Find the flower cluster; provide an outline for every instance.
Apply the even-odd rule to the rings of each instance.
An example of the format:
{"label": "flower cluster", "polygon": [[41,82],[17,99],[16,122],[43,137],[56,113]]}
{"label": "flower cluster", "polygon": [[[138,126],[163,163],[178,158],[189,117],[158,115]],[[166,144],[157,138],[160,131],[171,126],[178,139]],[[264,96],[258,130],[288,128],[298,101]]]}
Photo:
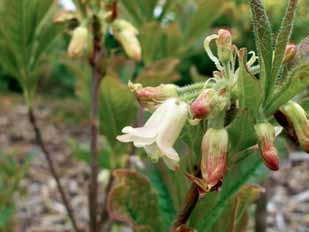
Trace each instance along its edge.
{"label": "flower cluster", "polygon": [[102,2],[100,6],[93,7],[92,4],[87,1],[80,1],[76,10],[72,11],[61,10],[57,12],[54,17],[54,22],[60,24],[66,23],[71,30],[72,28],[72,37],[68,49],[68,55],[72,58],[81,58],[85,53],[90,51],[89,45],[96,35],[92,35],[92,31],[91,26],[92,20],[90,20],[93,15],[97,15],[94,18],[100,22],[101,34],[96,36],[104,37],[104,35],[110,31],[123,48],[126,54],[131,58],[137,61],[140,61],[142,52],[140,43],[137,37],[138,35],[138,31],[132,24],[125,20],[117,18],[117,3],[115,2],[110,4]]}
{"label": "flower cluster", "polygon": [[[196,175],[187,174],[188,178],[198,186],[201,194],[216,190],[221,186],[225,174],[228,169],[227,164],[230,142],[228,128],[231,122],[227,122],[226,117],[227,112],[233,107],[239,109],[240,96],[239,91],[240,62],[244,61],[245,69],[252,77],[260,71],[259,65],[255,64],[258,58],[253,51],[248,53],[252,55],[248,61],[241,58],[244,50],[240,51],[232,42],[232,35],[228,30],[220,29],[218,33],[207,37],[204,42],[205,49],[209,57],[215,64],[217,68],[213,76],[204,83],[197,83],[189,86],[181,87],[171,84],[161,85],[157,87],[144,87],[140,84],[129,83],[129,88],[135,95],[141,106],[153,113],[142,128],[125,127],[122,131],[124,134],[117,137],[120,142],[133,142],[136,147],[143,147],[152,160],[156,161],[161,157],[171,170],[178,170],[180,157],[173,147],[184,126],[188,122],[195,125],[201,122],[207,122],[207,129],[202,140],[201,151],[200,174]],[[256,122],[254,126],[256,142],[266,166],[272,170],[279,170],[279,156],[275,144],[276,135],[274,127],[264,115],[257,109]],[[309,124],[305,114],[294,102],[280,108],[294,127],[301,146],[309,151]],[[284,62],[289,62],[295,54],[295,46],[287,46]],[[213,40],[217,44],[217,56],[211,51],[210,44]],[[239,60],[239,66],[235,63]]]}

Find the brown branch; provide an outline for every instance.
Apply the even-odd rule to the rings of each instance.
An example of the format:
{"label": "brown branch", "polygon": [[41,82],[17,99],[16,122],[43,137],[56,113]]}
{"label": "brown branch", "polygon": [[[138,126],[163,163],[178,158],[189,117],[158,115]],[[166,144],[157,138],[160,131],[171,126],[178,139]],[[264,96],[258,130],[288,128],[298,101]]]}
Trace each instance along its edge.
{"label": "brown branch", "polygon": [[98,161],[99,157],[98,150],[99,123],[99,100],[100,84],[104,73],[101,69],[101,63],[103,55],[102,41],[101,36],[100,24],[97,18],[94,16],[93,23],[93,31],[94,35],[93,40],[93,50],[92,54],[89,59],[89,63],[92,69],[92,78],[91,101],[91,143],[90,147],[91,153],[91,170],[89,186],[89,192],[88,196],[89,206],[89,232],[97,232],[97,223],[98,189],[98,176],[99,166]]}
{"label": "brown branch", "polygon": [[186,223],[189,218],[199,199],[199,195],[198,186],[195,184],[193,182],[190,188],[186,194],[184,201],[176,217],[170,230],[170,232],[175,232],[178,227]]}
{"label": "brown branch", "polygon": [[29,120],[34,130],[37,144],[39,145],[45,156],[51,174],[55,180],[57,185],[58,190],[61,196],[62,200],[72,224],[75,232],[79,232],[80,230],[78,229],[76,221],[70,203],[66,194],[61,184],[60,179],[55,167],[54,163],[52,159],[52,156],[46,146],[43,139],[42,134],[39,127],[38,127],[36,118],[32,108],[30,106],[28,113]]}

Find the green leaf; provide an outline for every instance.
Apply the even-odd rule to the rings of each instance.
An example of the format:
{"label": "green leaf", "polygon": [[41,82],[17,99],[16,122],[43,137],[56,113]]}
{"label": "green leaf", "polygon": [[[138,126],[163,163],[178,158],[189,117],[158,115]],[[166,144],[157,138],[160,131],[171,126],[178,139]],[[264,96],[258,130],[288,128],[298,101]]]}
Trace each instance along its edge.
{"label": "green leaf", "polygon": [[270,82],[271,82],[272,61],[273,55],[273,47],[272,40],[273,42],[272,34],[272,30],[270,22],[263,5],[261,0],[249,0],[251,10],[253,18],[253,23],[255,32],[256,40],[256,46],[258,50],[261,70],[260,73],[260,77],[263,82],[266,96],[268,94]]}
{"label": "green leaf", "polygon": [[180,76],[179,75],[176,71],[175,69],[178,64],[179,64],[179,60],[175,59],[164,59],[157,62],[155,62],[145,67],[141,73],[139,75],[135,81],[142,84],[146,86],[156,86],[162,83],[168,83],[179,80]]}
{"label": "green leaf", "polygon": [[204,199],[200,200],[193,212],[190,223],[190,226],[197,229],[197,231],[201,232],[216,231],[212,229],[218,222],[221,218],[226,206],[230,201],[233,196],[238,192],[240,188],[250,180],[250,178],[254,176],[258,168],[262,162],[261,158],[257,152],[251,151],[247,153],[247,158],[239,162],[231,168],[230,166],[230,171],[226,174],[222,188],[219,192],[208,193]]}
{"label": "green leaf", "polygon": [[219,17],[224,8],[222,6],[229,1],[223,0],[215,0],[217,1],[209,0],[196,0],[196,8],[197,10],[187,17],[187,23],[185,29],[184,27],[185,32],[185,36],[187,40],[187,42],[191,43],[197,41],[200,37],[205,35],[205,28],[210,28],[211,24]]}
{"label": "green leaf", "polygon": [[258,80],[250,73],[248,69],[246,64],[247,60],[247,50],[245,49],[240,49],[239,54],[239,70],[238,83],[240,94],[240,107],[243,109],[249,109],[253,114],[257,113],[262,99],[263,93],[263,91]]}
{"label": "green leaf", "polygon": [[162,231],[159,213],[158,201],[158,197],[156,193],[152,187],[148,179],[140,174],[132,170],[124,169],[119,169],[114,171],[113,175],[114,175],[116,179],[116,183],[109,194],[108,199],[108,209],[111,216],[115,219],[119,221],[125,222],[134,227],[135,231],[147,231],[151,232]]}
{"label": "green leaf", "polygon": [[272,68],[272,74],[270,79],[271,79],[269,87],[269,94],[272,92],[273,88],[281,70],[283,58],[284,58],[286,47],[288,43],[292,33],[295,15],[296,10],[297,0],[290,0],[289,3],[284,19],[282,21],[281,27],[279,33],[277,37],[275,48],[274,57]]}
{"label": "green leaf", "polygon": [[120,143],[116,140],[116,136],[120,135],[122,128],[128,125],[134,126],[135,117],[137,113],[136,108],[135,102],[135,98],[126,85],[125,85],[115,76],[111,73],[108,73],[104,78],[101,84],[100,97],[100,108],[101,128],[104,135],[108,140],[116,153],[125,151],[123,148],[127,148],[128,145]]}
{"label": "green leaf", "polygon": [[308,97],[306,98],[301,100],[300,105],[303,107],[307,114],[309,114],[309,98]]}
{"label": "green leaf", "polygon": [[241,151],[255,144],[256,144],[257,140],[255,135],[254,124],[255,122],[253,117],[251,113],[247,110],[242,110],[244,111],[239,111],[234,120],[228,128],[229,137],[231,146],[230,154],[233,154]]}
{"label": "green leaf", "polygon": [[5,60],[2,65],[3,68],[20,82],[28,97],[28,104],[36,88],[37,81],[39,76],[39,69],[41,68],[41,64],[39,61],[46,52],[46,50],[54,39],[63,29],[54,30],[57,26],[52,24],[52,21],[47,20],[48,11],[50,10],[54,2],[53,0],[3,0],[0,10],[0,13],[2,17],[0,24],[0,56],[1,60]]}
{"label": "green leaf", "polygon": [[139,27],[144,24],[144,23],[153,19],[154,17],[154,11],[157,4],[158,0],[146,0],[148,1],[140,0],[121,0],[120,3],[121,11],[128,17],[129,17],[131,22]]}
{"label": "green leaf", "polygon": [[263,188],[256,185],[248,185],[243,186],[235,195],[229,202],[226,206],[221,218],[216,224],[213,228],[214,231],[231,231],[236,232],[247,231],[248,217],[248,209],[251,204],[259,197],[259,195],[265,191]]}
{"label": "green leaf", "polygon": [[302,92],[303,90],[309,86],[309,62],[307,61],[306,61],[294,68],[288,75],[287,80],[274,96],[271,100],[269,104],[267,106],[265,111],[267,115],[271,115],[273,113],[281,106],[286,103],[291,99]]}
{"label": "green leaf", "polygon": [[166,231],[170,228],[171,224],[175,217],[176,213],[176,211],[172,203],[172,199],[165,184],[158,167],[154,164],[152,164],[150,168],[149,166],[145,172],[145,173],[150,180],[153,187],[156,191],[158,193],[159,199],[159,207],[162,224],[162,228]]}

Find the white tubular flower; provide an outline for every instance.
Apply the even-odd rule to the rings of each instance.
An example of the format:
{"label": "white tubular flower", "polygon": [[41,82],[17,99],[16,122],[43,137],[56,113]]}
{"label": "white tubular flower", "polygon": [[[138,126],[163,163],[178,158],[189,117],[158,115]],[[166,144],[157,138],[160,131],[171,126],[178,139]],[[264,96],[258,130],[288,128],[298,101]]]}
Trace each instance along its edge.
{"label": "white tubular flower", "polygon": [[178,169],[179,155],[173,147],[185,123],[188,113],[188,108],[187,104],[178,100],[174,98],[171,98],[162,103],[146,122],[144,126],[139,128],[125,127],[122,131],[124,135],[117,136],[117,139],[122,142],[133,142],[135,147],[144,147],[146,152],[153,160],[157,160],[162,157],[167,166],[171,169],[176,171]]}

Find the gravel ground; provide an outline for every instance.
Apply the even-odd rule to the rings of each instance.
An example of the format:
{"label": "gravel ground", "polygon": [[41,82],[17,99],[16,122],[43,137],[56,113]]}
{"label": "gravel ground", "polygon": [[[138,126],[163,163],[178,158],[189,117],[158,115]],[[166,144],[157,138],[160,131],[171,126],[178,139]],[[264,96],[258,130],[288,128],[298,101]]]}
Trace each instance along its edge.
{"label": "gravel ground", "polygon": [[[11,151],[22,156],[35,152],[39,154],[34,160],[28,173],[21,183],[21,187],[27,193],[16,199],[17,205],[16,227],[15,231],[38,232],[71,232],[69,222],[57,191],[55,182],[50,175],[43,155],[35,144],[32,128],[27,119],[27,109],[19,97],[5,96],[0,96],[0,148],[4,151]],[[64,123],[58,113],[64,110],[78,114],[81,109],[69,100],[56,101],[43,99],[45,104],[39,103],[36,112],[44,138],[53,155],[63,183],[71,197],[73,207],[76,213],[77,220],[82,228],[87,228],[87,188],[88,170],[85,164],[72,159],[68,139],[73,138],[80,142],[88,142],[88,122],[79,123],[69,122]],[[285,163],[279,172],[274,173],[269,181],[269,193],[270,197],[267,207],[267,232],[309,232],[309,155],[302,153],[292,155],[290,160]]]}

